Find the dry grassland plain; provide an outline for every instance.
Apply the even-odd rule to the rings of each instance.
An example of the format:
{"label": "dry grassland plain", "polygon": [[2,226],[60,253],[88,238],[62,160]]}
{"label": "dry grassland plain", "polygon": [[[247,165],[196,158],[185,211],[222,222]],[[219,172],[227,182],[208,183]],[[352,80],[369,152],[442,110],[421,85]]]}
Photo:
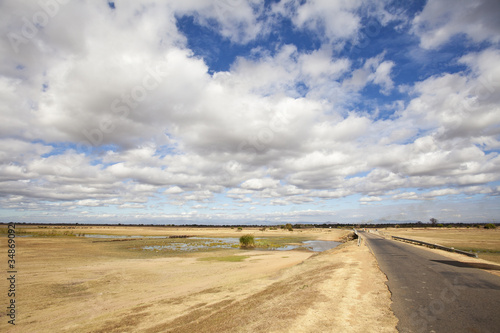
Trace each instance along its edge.
{"label": "dry grassland plain", "polygon": [[[71,236],[87,234],[158,236],[186,235],[210,237],[238,237],[244,234],[252,234],[279,243],[296,243],[304,239],[339,240],[350,231],[337,229],[309,229],[298,231],[270,230],[262,232],[255,228],[246,228],[241,232],[228,228],[92,227],[60,229],[17,226],[18,236],[29,234],[33,236],[16,238],[16,264],[17,268],[16,293],[16,326],[9,325],[5,312],[1,313],[0,332],[349,332],[396,332],[397,321],[390,309],[390,295],[385,284],[386,278],[379,270],[375,259],[366,246],[358,246],[353,240],[328,251],[317,253],[304,250],[272,251],[229,249],[209,249],[198,252],[163,251],[143,250],[143,246],[160,246],[170,240],[163,239],[101,239]],[[2,278],[2,303],[6,303],[7,280]],[[6,250],[6,237],[3,233],[1,248]]]}

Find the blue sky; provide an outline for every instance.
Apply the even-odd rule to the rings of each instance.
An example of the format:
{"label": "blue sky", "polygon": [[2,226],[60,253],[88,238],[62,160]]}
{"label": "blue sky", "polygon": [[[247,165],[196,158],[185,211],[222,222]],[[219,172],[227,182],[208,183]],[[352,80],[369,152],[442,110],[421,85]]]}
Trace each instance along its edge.
{"label": "blue sky", "polygon": [[3,1],[0,7],[0,116],[0,221],[122,223],[272,224],[294,222],[332,222],[427,221],[432,217],[444,222],[500,222],[500,140],[500,5],[497,0],[465,1],[439,0],[423,1],[258,1],[250,0],[182,1],[50,2]]}

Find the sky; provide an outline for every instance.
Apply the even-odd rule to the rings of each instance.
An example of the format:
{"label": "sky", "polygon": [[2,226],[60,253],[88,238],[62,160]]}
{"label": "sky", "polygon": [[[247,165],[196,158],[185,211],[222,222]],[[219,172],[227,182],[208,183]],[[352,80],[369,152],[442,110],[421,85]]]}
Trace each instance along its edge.
{"label": "sky", "polygon": [[492,0],[369,1],[365,0],[263,1],[247,0],[125,1],[44,0],[36,1],[3,0],[0,7],[0,221],[70,223],[193,224],[371,223],[417,221],[428,222],[431,217],[443,222],[500,222],[500,1]]}

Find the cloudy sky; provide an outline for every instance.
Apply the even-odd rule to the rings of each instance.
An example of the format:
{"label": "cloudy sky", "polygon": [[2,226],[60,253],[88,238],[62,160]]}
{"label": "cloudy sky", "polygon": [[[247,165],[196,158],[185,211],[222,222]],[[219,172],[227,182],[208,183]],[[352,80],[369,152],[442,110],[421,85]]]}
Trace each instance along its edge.
{"label": "cloudy sky", "polygon": [[363,0],[260,1],[254,0],[118,1],[49,0],[33,1],[3,0],[0,4],[0,221],[107,223],[243,223],[427,221],[433,216],[441,221],[500,222],[500,1],[492,0],[367,1]]}

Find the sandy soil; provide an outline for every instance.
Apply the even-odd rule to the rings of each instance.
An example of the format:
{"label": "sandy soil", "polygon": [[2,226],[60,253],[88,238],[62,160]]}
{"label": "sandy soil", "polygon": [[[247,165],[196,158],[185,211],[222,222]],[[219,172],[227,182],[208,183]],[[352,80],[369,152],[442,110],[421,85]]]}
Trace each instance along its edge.
{"label": "sandy soil", "polygon": [[[175,256],[149,258],[129,252],[122,246],[124,242],[94,242],[90,239],[70,237],[31,237],[18,239],[17,315],[15,328],[7,324],[7,319],[2,311],[0,331],[5,332],[395,332],[397,320],[390,310],[390,295],[385,284],[385,275],[380,272],[374,258],[366,246],[350,242],[320,254],[303,251],[246,251],[235,249]],[[179,228],[168,233],[213,236],[237,236],[243,233],[228,229],[197,229],[183,230]],[[347,232],[340,230],[306,230],[296,235],[326,240],[336,240]],[[262,232],[256,229],[243,231],[260,237],[269,235],[278,236],[287,232],[278,230]],[[232,262],[200,259],[201,258],[244,256],[242,261]],[[158,235],[166,230],[135,229],[131,234]],[[122,234],[130,232],[117,228],[95,233]],[[2,281],[2,291],[7,286]]]}

